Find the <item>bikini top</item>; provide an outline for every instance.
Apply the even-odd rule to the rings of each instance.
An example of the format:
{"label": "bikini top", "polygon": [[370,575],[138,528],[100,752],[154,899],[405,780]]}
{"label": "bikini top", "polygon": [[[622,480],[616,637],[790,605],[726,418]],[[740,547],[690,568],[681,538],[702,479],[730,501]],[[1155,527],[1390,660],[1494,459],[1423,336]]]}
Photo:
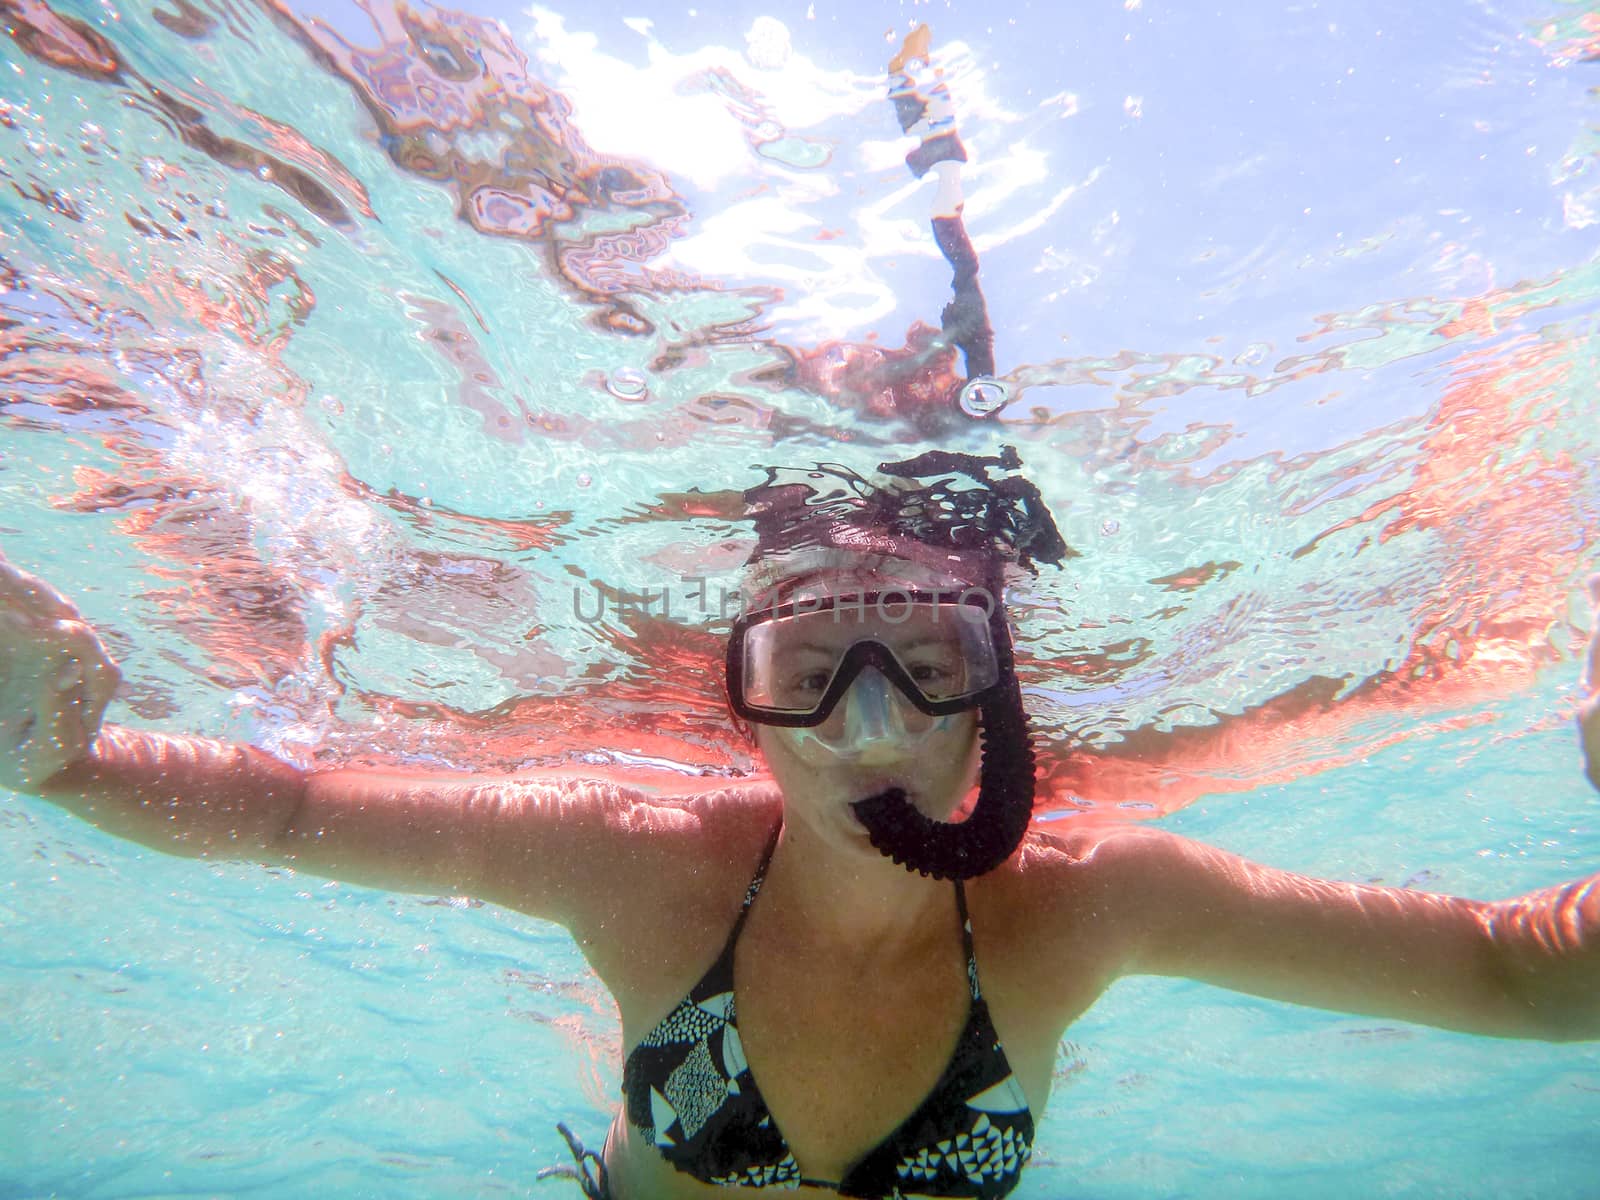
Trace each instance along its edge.
{"label": "bikini top", "polygon": [[1013,1190],[1030,1155],[1034,1124],[1023,1092],[1013,1074],[981,994],[964,891],[955,883],[971,997],[968,1019],[944,1073],[919,1108],[837,1182],[804,1178],[766,1104],[742,1051],[735,1008],[733,968],[736,942],[763,881],[778,838],[774,831],[722,952],[688,996],[630,1052],[623,1069],[626,1118],[675,1168],[709,1184],[752,1187],[822,1187],[853,1197],[919,1196],[997,1198]]}

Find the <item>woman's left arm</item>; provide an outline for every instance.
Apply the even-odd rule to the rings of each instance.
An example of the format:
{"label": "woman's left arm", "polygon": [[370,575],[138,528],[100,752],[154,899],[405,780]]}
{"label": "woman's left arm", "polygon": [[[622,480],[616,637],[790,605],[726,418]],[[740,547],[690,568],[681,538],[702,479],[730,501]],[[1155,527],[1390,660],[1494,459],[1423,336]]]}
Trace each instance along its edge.
{"label": "woman's left arm", "polygon": [[[1111,919],[1114,971],[1188,977],[1251,994],[1334,1010],[1400,1019],[1487,1035],[1558,1040],[1600,1039],[1600,875],[1492,904],[1429,893],[1312,879],[1269,868],[1159,830],[1144,827],[1088,837],[1074,855],[1091,885],[1076,901]],[[1597,619],[1586,657],[1578,721],[1589,781],[1600,789],[1600,577],[1599,573],[1588,581]]]}
{"label": "woman's left arm", "polygon": [[1331,882],[1275,870],[1157,829],[1131,829],[1104,835],[1087,856],[1108,911],[1118,913],[1121,972],[1182,976],[1268,998],[1351,1013],[1399,1019],[1486,1035],[1564,1041],[1600,1038],[1600,875],[1502,902],[1487,903],[1416,891]]}

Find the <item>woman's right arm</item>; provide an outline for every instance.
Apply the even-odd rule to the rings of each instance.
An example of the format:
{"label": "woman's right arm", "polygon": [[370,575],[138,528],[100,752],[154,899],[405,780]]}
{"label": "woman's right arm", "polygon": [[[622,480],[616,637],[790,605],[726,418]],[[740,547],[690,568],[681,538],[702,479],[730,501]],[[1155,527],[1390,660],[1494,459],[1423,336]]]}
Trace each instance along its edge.
{"label": "woman's right arm", "polygon": [[622,788],[595,783],[366,770],[303,771],[258,749],[204,739],[99,725],[120,676],[98,639],[72,606],[48,585],[0,560],[0,787],[45,798],[120,837],[172,854],[279,863],[314,874],[391,890],[470,895],[573,926],[605,922],[606,886],[627,865],[649,871],[637,836],[697,821],[691,810],[647,804]]}
{"label": "woman's right arm", "polygon": [[635,827],[686,820],[690,814],[645,803],[622,789],[591,781],[559,781],[362,769],[303,771],[253,747],[111,726],[99,732],[88,753],[42,783],[34,792],[110,833],[166,853],[189,857],[276,863],[319,876],[393,891],[469,895],[573,927],[594,924],[593,906],[604,899],[598,882],[614,877]]}

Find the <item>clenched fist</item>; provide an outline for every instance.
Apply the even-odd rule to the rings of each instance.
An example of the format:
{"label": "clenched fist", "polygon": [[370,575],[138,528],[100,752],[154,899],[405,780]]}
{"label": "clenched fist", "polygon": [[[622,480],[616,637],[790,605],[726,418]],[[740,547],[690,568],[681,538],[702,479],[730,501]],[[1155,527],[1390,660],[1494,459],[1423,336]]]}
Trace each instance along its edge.
{"label": "clenched fist", "polygon": [[0,560],[0,788],[33,793],[47,780],[86,754],[95,739],[104,711],[120,682],[120,674],[95,633],[66,599],[39,579]]}

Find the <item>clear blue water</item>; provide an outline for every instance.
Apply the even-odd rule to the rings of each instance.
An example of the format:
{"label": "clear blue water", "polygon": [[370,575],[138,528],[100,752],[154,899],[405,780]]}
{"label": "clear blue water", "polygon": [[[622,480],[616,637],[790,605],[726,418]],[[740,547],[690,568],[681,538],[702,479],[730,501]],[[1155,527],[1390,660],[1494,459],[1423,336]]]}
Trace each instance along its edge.
{"label": "clear blue water", "polygon": [[[1021,594],[1027,677],[1058,819],[1146,818],[1289,869],[1488,897],[1560,882],[1600,864],[1595,796],[1582,781],[1569,720],[1598,518],[1596,65],[1600,14],[1591,4],[1260,6],[1231,17],[1140,2],[1075,13],[959,5],[930,15],[969,149],[967,209],[1012,405],[986,423],[896,397],[875,357],[935,325],[949,289],[882,85],[890,39],[929,8],[890,6],[475,11],[505,26],[426,13],[408,40],[391,9],[167,4],[58,5],[121,58],[121,75],[96,74],[93,42],[0,42],[0,552],[54,580],[102,630],[128,675],[114,719],[251,740],[300,761],[383,760],[472,767],[652,768],[651,784],[686,788],[748,768],[720,713],[711,616],[690,603],[695,577],[730,581],[748,535],[688,492],[747,487],[753,463],[874,462],[934,445],[978,451],[1016,443],[1082,557]],[[119,844],[37,802],[4,801],[0,1196],[563,1195],[532,1172],[562,1157],[555,1119],[599,1139],[619,1072],[614,1015],[561,931],[483,906],[369,892],[251,866],[181,862]],[[1600,1051],[1482,1040],[1271,1006],[1179,982],[1124,981],[1072,1030],[1025,1196],[1583,1196],[1598,1173]],[[624,593],[670,590],[674,619],[576,617],[598,586]],[[746,40],[757,15],[781,19],[791,46],[780,70]],[[12,28],[49,26],[43,7],[11,11]]]}

